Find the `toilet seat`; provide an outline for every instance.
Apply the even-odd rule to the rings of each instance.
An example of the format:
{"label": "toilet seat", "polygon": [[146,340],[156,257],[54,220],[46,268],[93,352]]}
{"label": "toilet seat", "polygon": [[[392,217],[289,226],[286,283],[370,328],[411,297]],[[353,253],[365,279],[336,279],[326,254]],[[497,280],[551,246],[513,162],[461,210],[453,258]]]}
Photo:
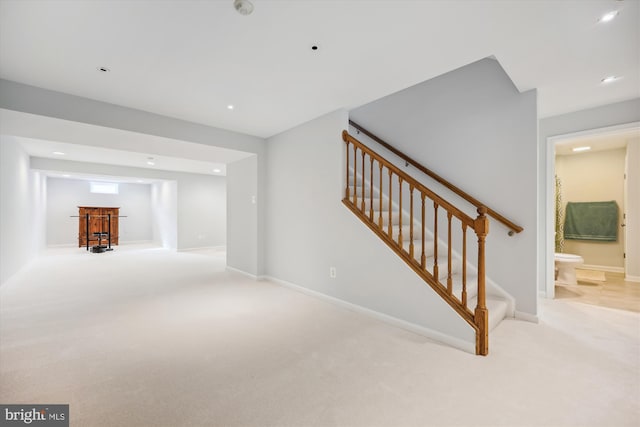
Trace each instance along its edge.
{"label": "toilet seat", "polygon": [[585,261],[584,260],[581,256],[573,254],[560,253],[556,253],[555,256],[555,260],[557,261],[569,263],[573,262],[576,263],[582,263]]}

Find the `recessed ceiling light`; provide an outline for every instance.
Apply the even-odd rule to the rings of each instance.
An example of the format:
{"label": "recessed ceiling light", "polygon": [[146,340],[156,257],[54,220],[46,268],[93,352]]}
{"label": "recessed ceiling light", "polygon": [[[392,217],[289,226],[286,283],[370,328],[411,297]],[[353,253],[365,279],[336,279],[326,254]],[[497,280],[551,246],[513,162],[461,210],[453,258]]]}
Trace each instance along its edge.
{"label": "recessed ceiling light", "polygon": [[222,170],[215,168],[217,169],[213,169],[213,172],[216,173],[220,173],[221,171]]}
{"label": "recessed ceiling light", "polygon": [[141,180],[137,180],[137,183],[142,183],[145,181]]}
{"label": "recessed ceiling light", "polygon": [[230,104],[228,106],[227,104],[227,109],[232,110],[234,109],[234,105]]}
{"label": "recessed ceiling light", "polygon": [[611,75],[606,77],[601,80],[602,83],[607,84],[612,83],[620,79],[622,77],[618,76]]}
{"label": "recessed ceiling light", "polygon": [[582,147],[576,147],[571,150],[574,152],[578,152],[587,151],[591,149],[592,148],[588,146],[584,146]]}
{"label": "recessed ceiling light", "polygon": [[155,162],[151,161],[147,161],[147,164],[152,166],[155,165]]}
{"label": "recessed ceiling light", "polygon": [[60,151],[54,151],[53,154],[56,155],[65,155],[65,153]]}
{"label": "recessed ceiling light", "polygon": [[67,178],[71,176],[68,174],[63,174],[63,177]]}
{"label": "recessed ceiling light", "polygon": [[111,70],[109,68],[105,67],[97,67],[97,70],[103,73],[107,73]]}
{"label": "recessed ceiling light", "polygon": [[618,11],[610,11],[601,16],[601,17],[599,20],[599,22],[609,22],[613,20],[618,14]]}

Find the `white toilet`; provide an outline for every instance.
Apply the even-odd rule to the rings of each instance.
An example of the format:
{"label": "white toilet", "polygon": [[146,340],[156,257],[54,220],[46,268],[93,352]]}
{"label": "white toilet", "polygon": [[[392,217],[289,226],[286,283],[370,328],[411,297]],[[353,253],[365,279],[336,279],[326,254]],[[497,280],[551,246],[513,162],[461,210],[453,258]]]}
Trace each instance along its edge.
{"label": "white toilet", "polygon": [[560,253],[555,253],[556,282],[561,284],[570,285],[577,285],[577,280],[575,268],[583,264],[584,260],[581,256],[572,254]]}

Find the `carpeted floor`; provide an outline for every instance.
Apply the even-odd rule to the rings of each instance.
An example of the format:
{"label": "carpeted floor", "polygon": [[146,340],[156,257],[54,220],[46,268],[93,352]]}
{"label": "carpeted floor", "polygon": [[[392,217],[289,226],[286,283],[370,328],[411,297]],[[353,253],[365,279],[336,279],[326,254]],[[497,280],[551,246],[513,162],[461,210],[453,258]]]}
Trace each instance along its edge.
{"label": "carpeted floor", "polygon": [[506,320],[490,336],[490,355],[483,359],[268,282],[257,282],[224,270],[224,252],[174,253],[147,247],[122,247],[109,254],[89,254],[77,249],[52,250],[0,288],[0,402],[5,403],[70,403],[71,426],[604,426],[640,426],[640,314],[560,300],[540,302],[540,324]]}

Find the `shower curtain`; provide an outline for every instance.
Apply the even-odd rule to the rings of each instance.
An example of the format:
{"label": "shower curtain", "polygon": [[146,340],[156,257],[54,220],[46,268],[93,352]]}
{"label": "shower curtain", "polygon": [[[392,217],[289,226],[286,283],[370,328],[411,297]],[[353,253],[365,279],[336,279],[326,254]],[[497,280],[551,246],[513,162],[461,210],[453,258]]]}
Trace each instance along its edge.
{"label": "shower curtain", "polygon": [[564,245],[564,212],[562,200],[562,187],[560,178],[556,174],[555,179],[555,253],[562,253]]}

